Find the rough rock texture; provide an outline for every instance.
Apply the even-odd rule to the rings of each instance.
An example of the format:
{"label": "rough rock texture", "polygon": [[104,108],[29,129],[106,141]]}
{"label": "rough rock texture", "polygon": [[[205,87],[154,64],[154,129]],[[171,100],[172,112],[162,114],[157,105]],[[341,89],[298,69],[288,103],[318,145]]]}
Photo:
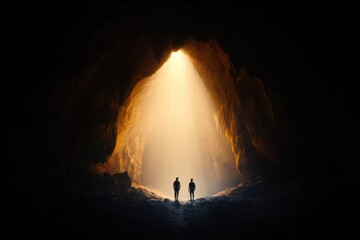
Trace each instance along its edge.
{"label": "rough rock texture", "polygon": [[[70,238],[97,239],[101,238],[116,239],[124,237],[133,239],[156,238],[194,239],[223,238],[229,238],[235,235],[247,239],[314,239],[331,236],[344,237],[350,237],[354,230],[350,223],[356,219],[356,213],[349,214],[342,206],[332,204],[339,198],[334,194],[330,196],[324,195],[325,189],[318,188],[316,192],[302,189],[302,178],[292,182],[272,182],[264,178],[259,177],[245,185],[224,191],[216,196],[198,199],[195,198],[195,202],[185,201],[176,202],[171,199],[167,199],[144,187],[120,188],[114,185],[96,184],[96,181],[68,185],[64,184],[47,194],[42,193],[40,189],[35,189],[25,194],[17,195],[15,202],[17,207],[12,209],[13,223],[20,227],[21,231],[12,232],[11,236],[16,237],[25,230],[27,237],[35,237],[39,239],[59,239]],[[343,224],[349,224],[346,231],[342,228]]]}

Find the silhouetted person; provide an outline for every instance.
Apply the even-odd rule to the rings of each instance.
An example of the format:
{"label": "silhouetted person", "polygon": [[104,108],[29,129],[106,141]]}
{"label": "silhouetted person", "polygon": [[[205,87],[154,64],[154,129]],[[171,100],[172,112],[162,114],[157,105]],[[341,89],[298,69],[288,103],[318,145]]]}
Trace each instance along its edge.
{"label": "silhouetted person", "polygon": [[175,199],[175,201],[179,201],[178,200],[179,191],[181,187],[180,183],[178,179],[178,177],[176,177],[176,179],[173,184]]}
{"label": "silhouetted person", "polygon": [[195,182],[194,184],[192,177],[191,180],[189,184],[188,190],[190,194],[190,201],[194,201],[194,194],[196,187]]}

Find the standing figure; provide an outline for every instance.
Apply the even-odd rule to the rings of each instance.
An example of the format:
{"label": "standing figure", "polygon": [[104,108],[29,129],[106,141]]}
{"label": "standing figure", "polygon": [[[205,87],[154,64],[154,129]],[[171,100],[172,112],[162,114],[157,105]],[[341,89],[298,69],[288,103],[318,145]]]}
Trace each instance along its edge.
{"label": "standing figure", "polygon": [[176,179],[173,184],[174,193],[175,197],[175,201],[178,201],[178,197],[180,188],[181,188],[180,182],[179,181],[177,176]]}
{"label": "standing figure", "polygon": [[188,190],[190,194],[190,201],[194,201],[194,194],[196,187],[195,182],[194,184],[192,177],[191,180],[189,184]]}

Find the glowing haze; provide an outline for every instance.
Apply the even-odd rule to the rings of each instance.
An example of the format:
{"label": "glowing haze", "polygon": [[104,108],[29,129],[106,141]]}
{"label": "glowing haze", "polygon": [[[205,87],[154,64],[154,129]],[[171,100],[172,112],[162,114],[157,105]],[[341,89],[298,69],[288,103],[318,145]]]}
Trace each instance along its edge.
{"label": "glowing haze", "polygon": [[120,114],[123,120],[119,125],[117,144],[110,163],[116,161],[120,171],[129,171],[135,182],[156,189],[173,200],[173,193],[172,184],[177,176],[181,183],[179,198],[185,200],[189,200],[188,187],[189,182],[192,177],[196,185],[195,198],[212,195],[228,187],[232,187],[240,183],[239,175],[236,169],[234,155],[227,140],[216,128],[215,109],[213,102],[207,89],[192,63],[191,57],[180,50],[172,53],[167,62],[153,75],[140,81],[133,90],[126,105]]}

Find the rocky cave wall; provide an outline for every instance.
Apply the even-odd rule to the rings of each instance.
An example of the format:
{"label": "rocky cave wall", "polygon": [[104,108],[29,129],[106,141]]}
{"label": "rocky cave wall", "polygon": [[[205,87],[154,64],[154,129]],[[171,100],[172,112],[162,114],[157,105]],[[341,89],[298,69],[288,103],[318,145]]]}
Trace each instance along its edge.
{"label": "rocky cave wall", "polygon": [[182,48],[188,52],[216,102],[219,110],[217,114],[219,130],[225,135],[231,144],[236,158],[238,169],[245,180],[260,174],[271,175],[281,159],[281,153],[286,137],[287,122],[281,100],[261,79],[249,73],[239,60],[242,54],[241,41],[230,40],[225,36],[231,32],[216,25],[212,16],[204,15],[199,16],[199,12],[189,9],[159,9],[154,12],[131,11],[122,7],[112,9],[112,15],[106,11],[92,18],[91,34],[85,47],[70,59],[64,69],[63,78],[55,88],[52,100],[53,122],[52,129],[53,155],[56,161],[55,168],[63,168],[73,175],[85,174],[96,164],[106,162],[114,149],[117,139],[117,132],[122,122],[121,116],[127,104],[129,94],[139,80],[152,74],[166,61],[172,51]]}

